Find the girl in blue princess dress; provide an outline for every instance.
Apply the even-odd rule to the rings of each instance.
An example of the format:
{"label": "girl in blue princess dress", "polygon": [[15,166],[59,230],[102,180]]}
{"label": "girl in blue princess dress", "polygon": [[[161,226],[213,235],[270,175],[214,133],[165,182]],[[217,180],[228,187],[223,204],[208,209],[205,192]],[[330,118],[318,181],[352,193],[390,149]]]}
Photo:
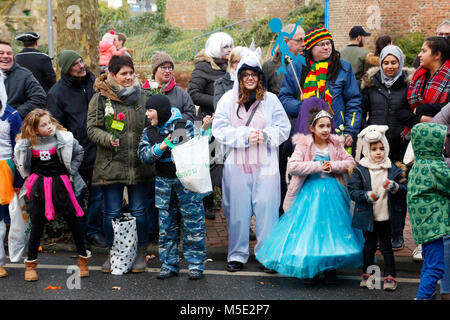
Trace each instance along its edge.
{"label": "girl in blue princess dress", "polygon": [[309,125],[310,134],[294,134],[293,141],[295,148],[294,152],[288,163],[287,172],[292,176],[283,206],[285,213],[273,228],[256,255],[257,260],[267,269],[272,269],[281,274],[304,279],[307,284],[317,283],[320,278],[320,274],[324,273],[325,283],[330,284],[336,283],[336,269],[352,269],[360,267],[363,261],[362,252],[364,241],[361,231],[351,227],[350,200],[346,189],[343,175],[354,163],[353,158],[344,150],[344,137],[331,134],[332,122],[332,115],[324,109],[312,107],[309,113]]}

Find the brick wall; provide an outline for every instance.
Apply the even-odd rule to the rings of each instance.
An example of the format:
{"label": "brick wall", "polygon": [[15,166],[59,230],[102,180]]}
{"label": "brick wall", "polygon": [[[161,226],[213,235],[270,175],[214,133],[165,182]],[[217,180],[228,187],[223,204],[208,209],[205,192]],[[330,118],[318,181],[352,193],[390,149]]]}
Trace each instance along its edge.
{"label": "brick wall", "polygon": [[394,40],[403,35],[414,32],[419,32],[426,36],[434,35],[436,28],[444,19],[448,19],[450,15],[450,1],[446,0],[362,0],[356,1],[334,0],[330,0],[330,28],[336,43],[336,48],[339,50],[348,43],[348,33],[353,25],[362,25],[367,31],[373,33],[368,39],[366,46],[370,51],[374,51],[374,43],[378,36],[385,34],[390,35]]}
{"label": "brick wall", "polygon": [[166,7],[166,18],[170,24],[177,26],[183,29],[199,30],[204,29],[214,21],[215,17],[228,18],[238,21],[239,20],[255,18],[262,18],[267,16],[283,18],[290,11],[296,7],[304,4],[306,0],[278,0],[276,1],[270,0],[176,0],[168,0]]}

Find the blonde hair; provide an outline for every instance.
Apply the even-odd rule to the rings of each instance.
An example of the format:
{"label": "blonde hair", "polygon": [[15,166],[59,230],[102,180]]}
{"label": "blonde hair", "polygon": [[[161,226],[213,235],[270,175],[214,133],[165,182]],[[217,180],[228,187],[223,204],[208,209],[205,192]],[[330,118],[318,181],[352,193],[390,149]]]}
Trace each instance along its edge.
{"label": "blonde hair", "polygon": [[245,47],[240,46],[236,46],[231,52],[228,61],[227,70],[225,70],[229,73],[231,71],[232,67],[232,61],[238,58],[241,58],[241,49]]}
{"label": "blonde hair", "polygon": [[28,139],[33,147],[36,143],[37,136],[36,131],[38,127],[39,122],[42,117],[47,115],[50,119],[51,123],[56,126],[56,130],[67,131],[51,114],[49,111],[42,109],[38,108],[33,110],[29,113],[27,115],[23,120],[21,128],[21,132],[17,135],[16,140],[17,141],[21,139]]}

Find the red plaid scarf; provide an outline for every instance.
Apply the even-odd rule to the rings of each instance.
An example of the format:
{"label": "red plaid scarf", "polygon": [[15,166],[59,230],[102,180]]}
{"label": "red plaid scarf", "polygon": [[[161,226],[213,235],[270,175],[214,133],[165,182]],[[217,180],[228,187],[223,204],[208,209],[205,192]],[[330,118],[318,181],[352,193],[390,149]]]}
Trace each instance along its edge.
{"label": "red plaid scarf", "polygon": [[426,82],[425,81],[428,70],[422,67],[418,68],[415,73],[408,89],[407,98],[408,102],[413,110],[418,106],[427,103],[443,103],[447,102],[450,90],[450,60],[447,60],[435,74]]}

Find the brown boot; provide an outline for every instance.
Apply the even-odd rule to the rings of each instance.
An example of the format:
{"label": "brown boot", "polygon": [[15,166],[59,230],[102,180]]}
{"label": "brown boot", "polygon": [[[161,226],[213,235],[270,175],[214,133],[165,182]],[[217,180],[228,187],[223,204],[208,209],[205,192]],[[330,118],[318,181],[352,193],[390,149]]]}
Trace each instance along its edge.
{"label": "brown boot", "polygon": [[0,267],[0,278],[6,277],[8,274],[6,270],[1,266]]}
{"label": "brown boot", "polygon": [[450,293],[446,293],[444,294],[440,294],[441,300],[450,300]]}
{"label": "brown boot", "polygon": [[91,252],[87,250],[86,249],[87,255],[86,257],[79,255],[78,260],[79,274],[81,278],[85,277],[89,277],[88,263],[91,257]]}
{"label": "brown boot", "polygon": [[38,260],[37,259],[30,261],[28,261],[27,259],[23,262],[25,262],[25,281],[36,281],[38,280],[38,276],[36,271],[37,265]]}

